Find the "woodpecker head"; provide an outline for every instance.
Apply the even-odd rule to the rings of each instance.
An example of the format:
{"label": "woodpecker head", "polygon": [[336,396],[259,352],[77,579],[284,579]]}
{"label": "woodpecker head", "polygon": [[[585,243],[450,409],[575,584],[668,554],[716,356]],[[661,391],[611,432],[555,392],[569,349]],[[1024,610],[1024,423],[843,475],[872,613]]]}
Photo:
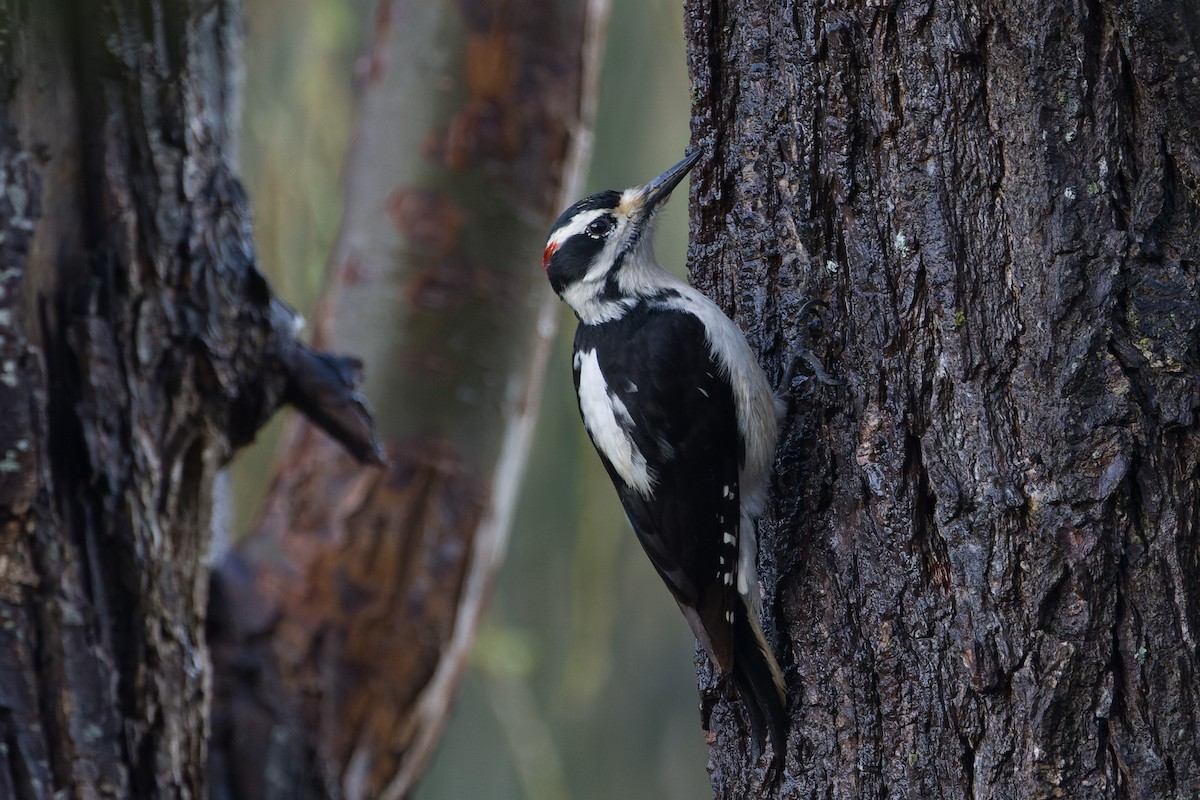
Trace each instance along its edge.
{"label": "woodpecker head", "polygon": [[544,251],[543,265],[552,287],[586,324],[615,318],[638,297],[652,294],[673,278],[655,262],[652,251],[652,233],[655,214],[673,190],[700,158],[697,150],[647,184],[622,191],[603,191],[582,199],[563,212],[552,228]]}

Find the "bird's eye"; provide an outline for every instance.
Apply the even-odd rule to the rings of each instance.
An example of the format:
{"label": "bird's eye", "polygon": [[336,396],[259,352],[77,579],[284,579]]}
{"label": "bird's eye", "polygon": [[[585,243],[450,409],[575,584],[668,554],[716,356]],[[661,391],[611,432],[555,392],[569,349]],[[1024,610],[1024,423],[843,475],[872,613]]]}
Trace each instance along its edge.
{"label": "bird's eye", "polygon": [[606,217],[599,217],[588,224],[585,230],[588,236],[597,239],[603,238],[612,230],[613,224],[610,218]]}

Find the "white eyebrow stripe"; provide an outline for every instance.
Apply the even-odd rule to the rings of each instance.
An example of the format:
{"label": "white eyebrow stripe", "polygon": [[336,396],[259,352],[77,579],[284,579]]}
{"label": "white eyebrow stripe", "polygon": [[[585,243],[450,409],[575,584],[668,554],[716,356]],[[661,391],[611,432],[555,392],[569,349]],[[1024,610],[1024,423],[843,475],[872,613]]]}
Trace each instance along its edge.
{"label": "white eyebrow stripe", "polygon": [[589,224],[600,216],[610,213],[608,209],[594,209],[587,211],[581,212],[574,217],[565,225],[552,232],[548,245],[561,245],[571,237],[584,231]]}

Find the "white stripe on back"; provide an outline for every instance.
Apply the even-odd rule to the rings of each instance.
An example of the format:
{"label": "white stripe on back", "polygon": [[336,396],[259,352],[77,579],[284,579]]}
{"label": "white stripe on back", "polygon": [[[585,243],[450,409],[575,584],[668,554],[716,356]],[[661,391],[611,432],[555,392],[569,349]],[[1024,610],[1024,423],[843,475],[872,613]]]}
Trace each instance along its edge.
{"label": "white stripe on back", "polygon": [[632,426],[632,419],[624,403],[610,392],[599,365],[595,349],[575,354],[575,360],[579,375],[579,401],[584,424],[595,445],[609,461],[626,485],[648,499],[651,494],[655,479],[644,458],[626,431]]}

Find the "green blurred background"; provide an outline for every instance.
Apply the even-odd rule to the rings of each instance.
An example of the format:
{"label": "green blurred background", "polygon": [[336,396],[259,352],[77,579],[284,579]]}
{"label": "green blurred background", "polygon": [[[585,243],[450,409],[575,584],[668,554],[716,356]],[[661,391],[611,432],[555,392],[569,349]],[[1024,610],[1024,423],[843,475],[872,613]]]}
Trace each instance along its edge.
{"label": "green blurred background", "polygon": [[[634,538],[579,421],[571,386],[569,352],[575,322],[564,306],[560,339],[551,361],[544,402],[507,559],[450,724],[417,798],[534,798],[694,798],[710,795],[693,668],[693,641],[685,623]],[[283,296],[309,314],[324,280],[326,261],[340,222],[342,203],[340,173],[348,138],[354,127],[355,64],[374,3],[366,0],[246,0],[247,44],[241,168],[254,204],[260,260]],[[689,94],[678,0],[612,0],[589,191],[641,184],[680,158],[688,141]],[[233,468],[239,531],[251,523],[277,435],[277,423]],[[680,190],[660,221],[657,250],[663,263],[682,272],[686,250],[686,194]],[[540,252],[529,253],[530,269],[538,269]]]}

